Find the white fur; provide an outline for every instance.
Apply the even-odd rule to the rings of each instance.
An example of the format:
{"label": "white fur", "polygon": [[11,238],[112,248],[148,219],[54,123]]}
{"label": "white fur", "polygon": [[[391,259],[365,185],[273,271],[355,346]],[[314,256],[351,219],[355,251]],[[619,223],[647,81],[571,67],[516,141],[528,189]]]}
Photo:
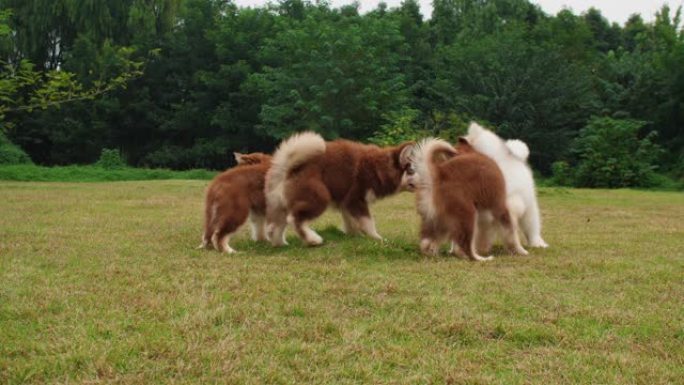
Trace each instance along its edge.
{"label": "white fur", "polygon": [[285,228],[287,224],[285,217],[287,213],[284,191],[288,172],[313,157],[325,153],[326,147],[324,139],[318,134],[311,132],[298,133],[283,141],[273,155],[272,164],[266,176],[265,191],[268,215],[268,235],[274,245],[282,245],[287,244],[285,240]]}
{"label": "white fur", "polygon": [[326,149],[326,145],[324,139],[318,134],[311,132],[301,132],[293,135],[282,142],[274,154],[272,161],[272,165],[266,175],[266,194],[267,204],[272,205],[284,205],[284,183],[289,171],[311,158],[324,153]]}
{"label": "white fur", "polygon": [[222,250],[227,253],[231,254],[236,253],[236,250],[231,247],[229,243],[231,236],[230,234],[225,235],[222,239],[218,239],[218,233],[216,232],[212,235],[211,240],[213,245],[216,250]]}
{"label": "white fur", "polygon": [[525,143],[519,140],[510,140],[506,142],[491,131],[473,122],[469,127],[467,140],[476,150],[488,156],[494,160],[502,171],[506,185],[507,203],[512,216],[517,220],[531,247],[549,247],[541,236],[541,223],[532,172],[526,161],[529,155],[529,149]]}
{"label": "white fur", "polygon": [[436,215],[436,209],[434,204],[433,189],[433,177],[432,160],[435,152],[439,150],[443,150],[455,152],[455,149],[447,142],[441,139],[429,138],[421,141],[415,146],[411,155],[411,165],[416,173],[409,178],[412,185],[416,187],[417,195],[418,198],[417,203],[419,212],[423,215],[425,220],[432,220]]}
{"label": "white fur", "polygon": [[358,219],[360,229],[363,233],[372,238],[378,240],[384,240],[377,231],[373,217],[365,217],[365,216]]}
{"label": "white fur", "polygon": [[322,244],[323,240],[321,236],[308,226],[308,223],[301,223],[301,229],[304,236],[304,240],[308,245],[317,246]]}
{"label": "white fur", "polygon": [[427,255],[429,255],[436,256],[439,252],[439,243],[436,241],[431,239],[423,238],[420,243],[420,248],[421,252]]}
{"label": "white fur", "polygon": [[254,213],[255,212],[250,211],[249,218],[251,230],[251,236],[254,241],[268,241],[266,234],[265,225],[265,218],[263,215]]}
{"label": "white fur", "polygon": [[365,201],[369,204],[374,203],[377,199],[377,198],[373,190],[372,189],[368,189],[365,195]]}
{"label": "white fur", "polygon": [[360,229],[358,221],[347,211],[343,209],[339,209],[342,216],[344,225],[343,228],[344,233],[348,235],[354,235],[359,233]]}
{"label": "white fur", "polygon": [[527,161],[529,154],[529,149],[527,145],[523,141],[516,139],[511,140],[507,140],[506,145],[512,154],[518,158],[523,161]]}

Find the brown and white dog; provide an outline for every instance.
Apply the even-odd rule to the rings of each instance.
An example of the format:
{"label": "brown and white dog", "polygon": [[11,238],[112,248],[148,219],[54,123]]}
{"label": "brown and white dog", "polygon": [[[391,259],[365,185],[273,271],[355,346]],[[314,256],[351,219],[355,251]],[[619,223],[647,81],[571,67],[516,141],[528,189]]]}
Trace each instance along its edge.
{"label": "brown and white dog", "polygon": [[438,254],[440,243],[447,240],[452,242],[452,251],[460,251],[472,260],[483,261],[493,258],[480,256],[475,246],[478,216],[489,215],[501,226],[507,246],[512,252],[526,255],[527,251],[521,246],[516,233],[516,223],[512,219],[506,204],[506,188],[503,176],[495,162],[486,156],[472,149],[465,139],[461,139],[457,150],[445,141],[437,139],[425,139],[414,147],[408,158],[402,160],[407,167],[406,184],[416,191],[417,210],[422,220],[420,234],[421,238],[420,247],[422,252],[428,254]]}
{"label": "brown and white dog", "polygon": [[299,237],[308,245],[320,245],[324,239],[307,225],[323,213],[331,203],[339,209],[344,221],[344,231],[349,234],[359,232],[376,239],[382,239],[376,229],[374,221],[369,210],[369,204],[375,200],[398,192],[401,186],[403,171],[400,160],[402,152],[410,149],[410,143],[386,148],[344,140],[326,142],[318,135],[311,133],[300,133],[284,141],[274,155],[273,167],[267,176],[266,193],[268,206],[267,217],[270,239],[273,245],[285,245],[284,231],[288,221],[292,222]]}
{"label": "brown and white dog", "polygon": [[200,248],[208,248],[212,246],[218,251],[232,253],[236,252],[229,244],[230,237],[249,217],[251,226],[253,240],[266,241],[265,226],[266,203],[264,192],[265,176],[271,164],[271,156],[261,153],[254,153],[246,154],[234,153],[238,165],[214,177],[207,190],[205,204],[205,215],[204,232]]}

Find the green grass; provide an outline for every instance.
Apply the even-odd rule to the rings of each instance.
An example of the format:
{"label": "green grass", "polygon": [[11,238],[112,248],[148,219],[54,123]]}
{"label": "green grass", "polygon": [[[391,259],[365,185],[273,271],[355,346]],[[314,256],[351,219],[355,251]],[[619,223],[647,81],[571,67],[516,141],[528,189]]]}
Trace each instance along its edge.
{"label": "green grass", "polygon": [[154,169],[132,168],[128,167],[116,169],[107,169],[93,165],[79,166],[75,165],[67,166],[44,167],[33,165],[0,165],[0,180],[11,181],[31,181],[86,182],[119,181],[153,180],[186,179],[207,180],[212,179],[218,172],[200,169],[185,171],[176,171],[165,169]]}
{"label": "green grass", "polygon": [[315,223],[328,242],[320,248],[305,248],[291,237],[291,246],[278,250],[250,241],[244,228],[232,245],[241,252],[235,256],[194,249],[200,241],[201,211],[205,181],[157,181],[106,183],[0,183],[0,384],[90,383],[153,384],[263,383],[568,384],[676,384],[684,377],[684,194],[663,192],[540,189],[548,250],[532,250],[530,257],[511,257],[499,251],[494,262],[474,263],[447,256],[426,259],[417,253],[417,220],[409,193],[379,202],[373,208],[380,232],[389,240],[383,245],[363,238],[347,238],[334,228],[342,221],[331,212]]}

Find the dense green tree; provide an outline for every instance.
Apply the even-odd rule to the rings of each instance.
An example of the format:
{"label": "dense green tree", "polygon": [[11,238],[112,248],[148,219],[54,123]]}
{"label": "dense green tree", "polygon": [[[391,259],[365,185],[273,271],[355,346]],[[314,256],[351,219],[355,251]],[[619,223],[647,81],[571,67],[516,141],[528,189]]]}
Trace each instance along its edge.
{"label": "dense green tree", "polygon": [[583,16],[585,22],[593,34],[595,44],[597,49],[601,52],[606,52],[617,49],[621,42],[621,27],[615,23],[611,25],[603,16],[600,11],[592,7]]}
{"label": "dense green tree", "polygon": [[661,154],[661,150],[654,142],[655,132],[641,133],[644,122],[628,120],[617,120],[609,118],[595,118],[589,121],[588,125],[580,130],[579,135],[573,145],[573,151],[577,157],[576,169],[573,174],[574,184],[580,187],[593,187],[614,188],[634,186],[649,187],[655,182],[656,163]]}
{"label": "dense green tree", "polygon": [[[530,145],[533,166],[547,173],[552,162],[561,159],[577,165],[569,148],[593,116],[644,122],[644,130],[659,133],[652,139],[666,149],[661,170],[684,175],[684,41],[679,12],[663,7],[651,23],[634,14],[624,26],[609,22],[594,8],[579,16],[567,10],[549,16],[529,0],[435,0],[431,19],[422,17],[417,0],[405,0],[395,9],[382,2],[376,9],[361,15],[357,3],[333,9],[326,1],[284,0],[255,8],[241,8],[226,0],[0,0],[0,94],[7,138],[28,152],[38,164],[90,163],[96,161],[104,148],[118,150],[129,164],[181,168],[201,167],[220,168],[231,165],[230,151],[269,151],[289,133],[309,128],[325,135],[386,143],[422,135],[442,135],[453,139],[472,118],[490,123],[502,136],[524,138]],[[108,80],[119,78],[134,62],[144,62],[144,73],[123,87],[107,88]],[[69,91],[69,84],[88,90],[107,90],[66,104],[58,103]],[[11,107],[21,105],[31,107],[24,111]],[[43,109],[52,102],[62,107]]]}
{"label": "dense green tree", "polygon": [[394,48],[405,43],[396,25],[386,18],[332,17],[325,12],[311,14],[300,22],[293,22],[290,27],[268,42],[262,49],[261,60],[267,64],[261,73],[250,76],[250,87],[265,98],[260,113],[259,131],[275,138],[284,138],[293,132],[308,129],[315,130],[330,138],[344,136],[350,138],[360,139],[370,136],[385,120],[384,115],[401,108],[406,101],[404,79],[399,70],[399,58]]}
{"label": "dense green tree", "polygon": [[562,51],[549,44],[542,45],[532,41],[522,28],[513,28],[504,32],[450,46],[439,53],[443,61],[437,74],[442,93],[449,97],[443,104],[470,118],[485,120],[497,126],[500,134],[506,137],[515,137],[527,141],[532,150],[531,159],[535,165],[546,169],[555,158],[564,153],[574,135],[592,113],[593,101],[588,74],[583,68],[567,61]]}

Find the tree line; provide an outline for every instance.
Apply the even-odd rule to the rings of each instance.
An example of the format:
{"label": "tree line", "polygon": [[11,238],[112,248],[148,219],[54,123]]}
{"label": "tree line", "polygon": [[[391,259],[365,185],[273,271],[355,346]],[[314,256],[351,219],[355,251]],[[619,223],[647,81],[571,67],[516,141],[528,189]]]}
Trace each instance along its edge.
{"label": "tree line", "polygon": [[[225,0],[0,0],[0,52],[3,63],[2,83],[19,73],[18,69],[31,63],[31,69],[44,77],[57,73],[69,73],[83,90],[96,89],[112,79],[126,82],[92,98],[82,98],[60,106],[6,111],[2,119],[4,135],[39,164],[52,165],[95,162],[105,148],[118,149],[130,165],[179,169],[200,168],[221,169],[231,164],[231,151],[268,151],[293,132],[312,129],[330,140],[338,137],[383,143],[424,135],[458,136],[471,118],[495,127],[500,136],[521,138],[530,145],[532,165],[542,173],[565,172],[597,149],[586,147],[593,137],[618,147],[624,139],[647,145],[626,148],[623,155],[648,157],[649,167],[680,177],[684,172],[684,39],[680,23],[680,11],[662,7],[651,23],[634,14],[623,26],[607,21],[596,8],[578,16],[567,9],[550,16],[528,0],[435,0],[431,18],[421,16],[417,0],[404,0],[399,7],[389,8],[383,4],[363,15],[356,4],[333,9],[326,1],[285,0],[259,8],[241,8]],[[24,84],[6,95],[8,100],[23,100],[39,86]],[[140,73],[130,77],[131,63],[136,63]]]}

